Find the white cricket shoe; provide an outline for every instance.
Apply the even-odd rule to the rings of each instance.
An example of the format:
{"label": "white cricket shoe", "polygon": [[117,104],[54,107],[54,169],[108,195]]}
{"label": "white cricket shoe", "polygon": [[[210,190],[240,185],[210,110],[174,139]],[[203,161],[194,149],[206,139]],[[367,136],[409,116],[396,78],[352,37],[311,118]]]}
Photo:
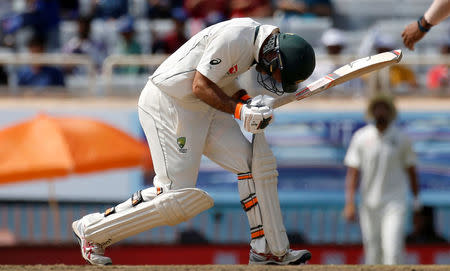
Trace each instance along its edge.
{"label": "white cricket shoe", "polygon": [[250,251],[249,264],[256,265],[297,265],[304,264],[311,259],[311,253],[307,250],[295,250],[289,249],[287,253],[283,256],[278,257],[272,254],[268,254],[258,253],[251,249]]}
{"label": "white cricket shoe", "polygon": [[81,248],[82,257],[91,264],[96,265],[112,265],[112,260],[108,257],[104,256],[104,249],[100,245],[90,242],[86,241],[84,237],[84,226],[80,219],[72,223],[73,232],[79,243]]}

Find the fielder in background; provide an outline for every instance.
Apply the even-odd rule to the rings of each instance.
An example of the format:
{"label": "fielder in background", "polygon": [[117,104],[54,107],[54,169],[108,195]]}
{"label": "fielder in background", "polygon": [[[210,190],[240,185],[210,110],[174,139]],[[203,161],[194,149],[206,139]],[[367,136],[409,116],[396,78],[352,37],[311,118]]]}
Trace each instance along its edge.
{"label": "fielder in background", "polygon": [[450,0],[434,0],[433,2],[424,15],[419,18],[418,21],[410,23],[411,24],[407,25],[401,35],[403,39],[404,45],[411,50],[414,50],[414,45],[425,36],[426,33],[434,26],[438,24],[445,19],[450,15]]}
{"label": "fielder in background", "polygon": [[346,202],[344,213],[346,219],[353,222],[356,218],[355,193],[361,178],[359,214],[366,264],[402,264],[405,234],[404,230],[408,198],[408,183],[411,188],[414,198],[414,209],[419,210],[421,205],[418,197],[419,189],[415,167],[416,159],[411,142],[405,134],[395,127],[394,122],[396,115],[396,109],[391,97],[379,95],[371,99],[367,111],[368,118],[374,122],[356,131],[350,143],[344,162],[348,168],[346,180]]}
{"label": "fielder in background", "polygon": [[[262,25],[249,18],[240,18],[222,22],[204,29],[194,36],[163,62],[150,78],[139,99],[139,118],[149,144],[156,175],[153,180],[154,186],[134,193],[130,199],[101,213],[90,214],[73,223],[72,228],[80,243],[82,256],[92,264],[102,265],[111,264],[111,259],[103,255],[105,248],[123,239],[158,226],[179,224],[212,207],[214,201],[205,191],[195,188],[202,154],[224,168],[236,174],[241,204],[248,217],[251,236],[249,264],[274,264],[283,265],[304,263],[312,257],[308,250],[291,250],[282,218],[278,196],[276,162],[262,131],[273,121],[272,97],[265,95],[252,98],[237,83],[237,77],[255,65],[258,72],[258,82],[266,89],[279,95],[296,91],[298,83],[309,77],[315,68],[315,54],[310,44],[297,35],[280,33],[277,27],[270,25]],[[244,129],[254,134],[252,144],[246,139],[235,119],[242,120]]]}

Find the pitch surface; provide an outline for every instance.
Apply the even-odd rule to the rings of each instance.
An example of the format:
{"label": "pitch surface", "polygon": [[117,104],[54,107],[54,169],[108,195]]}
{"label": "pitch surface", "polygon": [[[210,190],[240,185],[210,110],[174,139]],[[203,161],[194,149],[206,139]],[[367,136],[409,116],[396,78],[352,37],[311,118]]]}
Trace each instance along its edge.
{"label": "pitch surface", "polygon": [[316,265],[294,266],[283,267],[275,266],[259,266],[237,265],[183,265],[157,266],[153,265],[139,266],[133,266],[117,265],[102,267],[87,265],[82,265],[78,266],[72,265],[0,265],[0,271],[29,271],[33,270],[42,271],[95,271],[99,270],[130,271],[215,271],[291,271],[295,270],[306,271],[446,271],[450,270],[450,265],[413,265],[387,266],[341,265]]}

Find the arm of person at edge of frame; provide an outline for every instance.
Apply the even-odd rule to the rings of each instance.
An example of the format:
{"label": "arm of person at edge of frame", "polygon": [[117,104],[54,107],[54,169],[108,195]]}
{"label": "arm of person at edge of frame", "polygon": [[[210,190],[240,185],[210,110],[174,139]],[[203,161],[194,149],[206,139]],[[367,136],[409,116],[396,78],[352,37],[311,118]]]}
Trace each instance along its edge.
{"label": "arm of person at edge of frame", "polygon": [[[424,28],[429,30],[432,27],[438,24],[450,15],[450,0],[434,0],[428,9],[424,14],[419,20],[422,25],[428,25]],[[410,50],[414,50],[414,45],[425,36],[427,32],[422,32],[419,27],[416,21],[414,21],[405,27],[405,28],[401,35],[402,36],[404,45]]]}
{"label": "arm of person at edge of frame", "polygon": [[450,1],[448,0],[434,0],[426,12],[425,11],[424,18],[432,25],[436,25],[443,21],[445,19],[450,15]]}
{"label": "arm of person at edge of frame", "polygon": [[355,196],[359,182],[359,169],[352,167],[348,167],[347,170],[345,186],[345,205],[343,213],[343,215],[347,221],[356,221],[356,211]]}

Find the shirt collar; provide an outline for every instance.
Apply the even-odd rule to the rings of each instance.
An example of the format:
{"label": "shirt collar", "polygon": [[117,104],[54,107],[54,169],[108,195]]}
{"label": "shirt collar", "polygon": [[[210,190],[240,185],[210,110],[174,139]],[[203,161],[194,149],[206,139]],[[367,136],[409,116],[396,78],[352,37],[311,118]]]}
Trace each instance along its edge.
{"label": "shirt collar", "polygon": [[254,47],[254,58],[256,61],[257,63],[259,60],[259,52],[262,45],[266,38],[271,34],[276,31],[279,31],[279,28],[275,26],[269,25],[260,25],[259,30],[257,34],[256,38],[253,45]]}

